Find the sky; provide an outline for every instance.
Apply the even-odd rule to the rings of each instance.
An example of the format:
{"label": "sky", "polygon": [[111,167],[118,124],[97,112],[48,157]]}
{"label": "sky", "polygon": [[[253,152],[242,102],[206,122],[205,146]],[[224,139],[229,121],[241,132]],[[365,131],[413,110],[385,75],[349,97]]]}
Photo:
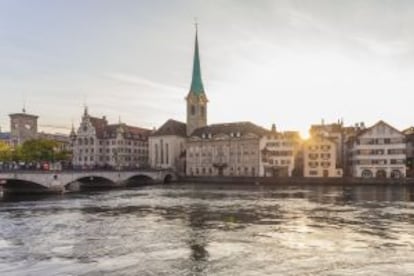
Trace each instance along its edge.
{"label": "sky", "polygon": [[411,113],[414,97],[414,1],[384,0],[370,1],[336,0],[314,1],[232,0],[170,0],[166,1],[154,0],[143,1],[133,0],[0,0],[0,125],[4,131],[9,129],[8,114],[21,111],[24,104],[28,113],[39,115],[40,130],[69,133],[72,122],[78,126],[85,104],[89,109],[90,114],[99,117],[106,115],[110,122],[116,123],[120,120],[128,124],[151,128],[160,126],[169,118],[185,121],[185,98],[190,87],[195,34],[194,17],[199,24],[199,44],[203,82],[209,102],[208,111],[208,123],[239,121],[251,121],[269,129],[274,122],[279,130],[299,130],[304,136],[311,124],[335,122],[342,117],[346,126],[362,121],[370,125],[381,119],[402,130],[414,124],[414,117]]}

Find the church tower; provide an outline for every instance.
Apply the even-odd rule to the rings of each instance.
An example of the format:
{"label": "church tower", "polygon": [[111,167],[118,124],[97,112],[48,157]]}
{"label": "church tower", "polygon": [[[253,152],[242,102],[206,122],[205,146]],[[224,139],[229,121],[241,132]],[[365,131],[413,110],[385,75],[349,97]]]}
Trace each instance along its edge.
{"label": "church tower", "polygon": [[206,126],[207,124],[207,106],[208,100],[205,93],[202,81],[201,74],[200,60],[199,55],[197,26],[196,25],[195,46],[193,64],[192,81],[190,90],[186,98],[187,106],[187,136],[191,135],[195,129]]}

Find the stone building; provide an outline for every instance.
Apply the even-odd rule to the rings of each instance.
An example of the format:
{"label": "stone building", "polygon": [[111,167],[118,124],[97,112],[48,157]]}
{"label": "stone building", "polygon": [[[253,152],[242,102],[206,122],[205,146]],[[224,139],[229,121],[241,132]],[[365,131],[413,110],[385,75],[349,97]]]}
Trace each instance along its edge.
{"label": "stone building", "polygon": [[295,168],[295,162],[301,142],[300,136],[298,132],[277,132],[274,124],[272,130],[266,133],[260,140],[260,155],[259,176],[272,177],[291,177]]}
{"label": "stone building", "polygon": [[148,166],[148,140],[151,130],[127,125],[123,123],[113,124],[108,124],[105,117],[99,118],[93,117],[88,114],[86,107],[79,127],[77,131],[73,129],[71,135],[73,151],[73,166],[80,168],[128,168],[132,169]]}
{"label": "stone building", "polygon": [[259,150],[259,145],[261,137],[266,134],[266,130],[250,122],[235,122],[233,123],[215,124],[199,128],[194,131],[187,141],[186,161],[187,165],[186,171],[187,175],[194,176],[257,176],[259,172],[260,155]]}
{"label": "stone building", "polygon": [[337,145],[336,141],[328,137],[321,135],[315,135],[310,138],[304,142],[303,147],[303,177],[343,177],[343,169],[337,166]]}
{"label": "stone building", "polygon": [[13,146],[21,145],[28,140],[37,138],[38,130],[38,116],[29,114],[26,113],[25,109],[20,113],[9,114],[10,120],[10,144]]}
{"label": "stone building", "polygon": [[407,147],[405,134],[383,121],[379,121],[374,125],[360,131],[351,139],[348,142],[352,176],[355,177],[370,178],[374,177],[379,178],[398,178],[406,176],[406,149]]}
{"label": "stone building", "polygon": [[185,123],[170,119],[163,125],[149,136],[149,150],[150,164],[152,168],[172,169],[181,174],[185,174],[185,148],[187,135]]}

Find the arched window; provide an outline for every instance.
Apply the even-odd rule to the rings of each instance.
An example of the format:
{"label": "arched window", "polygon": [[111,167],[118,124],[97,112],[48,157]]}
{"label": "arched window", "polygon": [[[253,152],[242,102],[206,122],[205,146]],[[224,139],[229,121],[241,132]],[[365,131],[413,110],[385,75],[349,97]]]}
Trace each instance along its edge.
{"label": "arched window", "polygon": [[195,106],[193,105],[192,104],[190,108],[191,110],[191,115],[195,115]]}
{"label": "arched window", "polygon": [[366,169],[367,170],[363,170],[361,174],[361,177],[364,178],[372,178],[373,176],[373,174],[370,170]]}
{"label": "arched window", "polygon": [[84,138],[84,144],[87,145],[88,145],[88,138]]}
{"label": "arched window", "polygon": [[398,179],[402,177],[402,175],[400,171],[398,170],[393,170],[391,173],[391,178]]}
{"label": "arched window", "polygon": [[203,106],[201,106],[201,116],[205,116],[205,107]]}
{"label": "arched window", "polygon": [[83,141],[80,137],[78,140],[78,145],[82,145],[83,143]]}
{"label": "arched window", "polygon": [[91,136],[90,140],[90,144],[93,145],[94,144],[94,140]]}
{"label": "arched window", "polygon": [[381,170],[383,169],[379,170],[376,172],[376,178],[386,178],[387,175],[386,174],[385,170]]}

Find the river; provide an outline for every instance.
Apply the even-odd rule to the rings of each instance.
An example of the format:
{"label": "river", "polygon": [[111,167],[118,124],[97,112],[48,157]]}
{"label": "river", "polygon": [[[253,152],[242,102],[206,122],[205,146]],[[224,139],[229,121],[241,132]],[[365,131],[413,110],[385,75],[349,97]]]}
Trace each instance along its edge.
{"label": "river", "polygon": [[0,275],[226,275],[414,275],[414,187],[394,186],[371,187],[367,186],[284,186],[276,187],[248,185],[175,184],[151,186],[130,189],[47,196],[7,196],[0,200]]}

